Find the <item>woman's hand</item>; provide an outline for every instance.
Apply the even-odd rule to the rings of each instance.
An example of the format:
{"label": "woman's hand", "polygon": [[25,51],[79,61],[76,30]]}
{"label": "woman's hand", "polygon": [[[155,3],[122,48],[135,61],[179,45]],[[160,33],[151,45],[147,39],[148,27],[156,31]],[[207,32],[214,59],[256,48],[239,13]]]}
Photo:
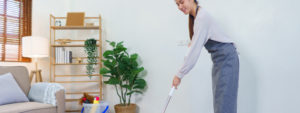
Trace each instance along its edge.
{"label": "woman's hand", "polygon": [[181,79],[176,76],[175,76],[173,80],[172,88],[174,85],[176,90],[178,88],[176,87],[180,84],[181,80]]}

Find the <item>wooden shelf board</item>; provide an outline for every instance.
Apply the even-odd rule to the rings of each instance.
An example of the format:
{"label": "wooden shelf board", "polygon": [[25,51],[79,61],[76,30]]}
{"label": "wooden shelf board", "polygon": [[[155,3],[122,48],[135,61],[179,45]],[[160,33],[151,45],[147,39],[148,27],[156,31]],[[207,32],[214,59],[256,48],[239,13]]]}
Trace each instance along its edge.
{"label": "wooden shelf board", "polygon": [[[89,63],[52,63],[52,65],[87,65]],[[99,64],[98,62],[97,64]]]}
{"label": "wooden shelf board", "polygon": [[[87,59],[87,57],[72,57],[72,59],[76,59],[79,58],[83,59]],[[93,57],[96,58],[100,58],[98,57]]]}
{"label": "wooden shelf board", "polygon": [[[68,94],[82,94],[85,92],[72,92],[74,93],[65,93]],[[100,92],[86,92],[85,93],[92,94],[100,94]]]}
{"label": "wooden shelf board", "polygon": [[[90,76],[88,75],[54,75],[54,77],[72,77],[85,76]],[[100,76],[100,74],[93,74],[95,75],[91,75],[94,76]]]}
{"label": "wooden shelf board", "polygon": [[64,112],[81,112],[81,110],[67,110]]}
{"label": "wooden shelf board", "polygon": [[[51,45],[51,47],[84,47],[86,45]],[[99,47],[99,44],[95,45],[98,47]]]}
{"label": "wooden shelf board", "polygon": [[101,82],[99,81],[53,81],[51,82],[58,83],[80,83],[93,82]]}
{"label": "wooden shelf board", "polygon": [[99,26],[51,26],[52,29],[62,30],[65,29],[99,29]]}
{"label": "wooden shelf board", "polygon": [[[85,17],[85,19],[99,19],[101,17]],[[67,19],[67,17],[53,17],[56,19]]]}
{"label": "wooden shelf board", "polygon": [[[69,40],[67,41],[76,42],[83,42],[87,40]],[[55,40],[55,42],[61,42],[63,41]],[[98,41],[100,40],[95,40]]]}
{"label": "wooden shelf board", "polygon": [[66,102],[79,101],[81,99],[65,99]]}

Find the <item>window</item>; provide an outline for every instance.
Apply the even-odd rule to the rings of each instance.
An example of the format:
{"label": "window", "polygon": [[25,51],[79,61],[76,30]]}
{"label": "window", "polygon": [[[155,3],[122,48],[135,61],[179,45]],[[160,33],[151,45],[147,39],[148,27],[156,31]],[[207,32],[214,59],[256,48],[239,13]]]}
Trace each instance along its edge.
{"label": "window", "polygon": [[0,61],[13,62],[31,62],[31,59],[29,58],[22,57],[22,44],[21,40],[23,36],[31,36],[31,24],[32,0],[0,0]]}

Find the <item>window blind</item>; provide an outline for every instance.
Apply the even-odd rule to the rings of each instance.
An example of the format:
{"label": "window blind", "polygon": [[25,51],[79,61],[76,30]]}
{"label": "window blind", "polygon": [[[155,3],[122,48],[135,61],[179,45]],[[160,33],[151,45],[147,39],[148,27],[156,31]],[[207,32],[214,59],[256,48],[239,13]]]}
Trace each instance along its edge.
{"label": "window blind", "polygon": [[31,36],[31,24],[32,0],[0,0],[0,61],[17,62],[31,62],[31,59],[29,58],[22,57],[22,37],[25,36]]}

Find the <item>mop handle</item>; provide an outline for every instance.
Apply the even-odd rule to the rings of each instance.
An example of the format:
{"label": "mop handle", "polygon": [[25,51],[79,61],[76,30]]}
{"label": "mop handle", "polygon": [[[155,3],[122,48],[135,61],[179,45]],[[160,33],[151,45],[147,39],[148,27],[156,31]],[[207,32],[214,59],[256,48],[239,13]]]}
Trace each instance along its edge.
{"label": "mop handle", "polygon": [[171,90],[169,95],[172,96],[175,89],[175,86],[173,86]]}
{"label": "mop handle", "polygon": [[175,86],[173,86],[171,90],[167,100],[163,109],[162,113],[165,113],[166,109],[171,98],[175,89]]}
{"label": "mop handle", "polygon": [[[166,109],[171,98],[175,89],[175,86],[173,86],[171,90],[168,98],[166,103],[165,104],[165,105],[163,109],[162,113],[165,113]],[[188,54],[190,49],[189,46],[187,52],[185,56],[189,55]],[[186,58],[187,57],[185,57],[185,58]],[[185,60],[185,59],[184,58],[184,60]]]}

